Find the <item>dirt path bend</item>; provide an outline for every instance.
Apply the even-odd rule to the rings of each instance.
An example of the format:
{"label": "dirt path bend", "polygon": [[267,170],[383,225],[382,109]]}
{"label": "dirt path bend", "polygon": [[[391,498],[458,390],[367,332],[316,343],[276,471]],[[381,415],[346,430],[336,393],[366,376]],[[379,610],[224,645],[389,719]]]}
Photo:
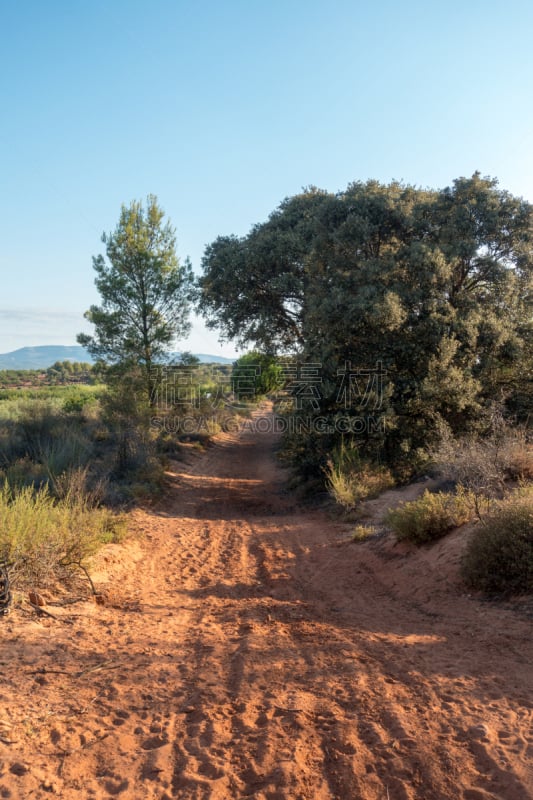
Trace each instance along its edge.
{"label": "dirt path bend", "polygon": [[172,473],[172,492],[158,511],[134,513],[145,540],[108,549],[98,581],[108,580],[106,605],[84,603],[62,608],[47,606],[57,618],[31,618],[16,610],[0,627],[0,798],[119,798],[135,800],[444,800],[526,800],[533,797],[533,653],[531,621],[511,610],[467,596],[457,584],[456,567],[461,541],[457,535],[428,550],[412,552],[384,537],[359,545],[346,542],[346,530],[315,509],[295,502],[285,487],[285,477],[273,456],[274,437],[266,433],[225,434],[208,452]]}

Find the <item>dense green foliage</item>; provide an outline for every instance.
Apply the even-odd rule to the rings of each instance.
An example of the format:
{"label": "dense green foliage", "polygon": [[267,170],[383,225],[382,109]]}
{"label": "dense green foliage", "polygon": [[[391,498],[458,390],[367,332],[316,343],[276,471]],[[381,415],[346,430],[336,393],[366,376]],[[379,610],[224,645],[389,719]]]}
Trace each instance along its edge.
{"label": "dense green foliage", "polygon": [[364,455],[385,462],[402,474],[418,467],[445,428],[456,434],[481,430],[493,399],[503,400],[505,411],[525,420],[532,409],[533,349],[532,304],[532,206],[498,188],[496,181],[476,174],[440,191],[422,190],[400,184],[355,183],[335,195],[312,189],[284,201],[265,223],[254,227],[246,238],[219,238],[206,249],[200,283],[201,307],[210,325],[268,352],[292,351],[304,363],[320,364],[320,397],[307,404],[307,413],[330,422],[329,435],[307,435],[294,448],[319,475],[342,434],[336,424],[340,414],[357,422],[357,444]]}
{"label": "dense green foliage", "polygon": [[60,384],[71,383],[94,383],[96,379],[96,372],[90,364],[79,362],[74,362],[67,360],[62,361],[57,361],[50,367],[45,372],[47,382]]}
{"label": "dense green foliage", "polygon": [[238,400],[253,401],[258,398],[263,397],[279,388],[284,383],[282,369],[273,357],[256,351],[247,353],[236,360],[233,365],[231,378],[233,391]]}
{"label": "dense green foliage", "polygon": [[228,337],[244,344],[253,343],[263,352],[271,353],[280,349],[291,349],[303,343],[303,327],[305,298],[312,290],[309,285],[310,273],[309,257],[314,245],[318,216],[329,195],[316,189],[310,189],[301,195],[285,200],[265,224],[257,224],[246,238],[221,236],[207,247],[203,260],[203,275],[200,280],[200,308],[206,317],[208,326],[219,329]]}
{"label": "dense green foliage", "polygon": [[97,276],[95,282],[102,301],[100,306],[93,305],[85,316],[95,327],[95,335],[79,334],[78,340],[98,361],[107,366],[107,380],[117,379],[124,389],[123,397],[137,393],[141,393],[146,403],[152,402],[154,391],[154,367],[162,361],[175,340],[189,331],[188,313],[192,290],[192,273],[188,260],[180,266],[175,249],[176,243],[174,230],[168,222],[164,223],[164,213],[158,205],[156,197],[149,195],[145,209],[138,201],[122,207],[120,218],[115,231],[103,237],[109,264],[101,254],[92,260]]}

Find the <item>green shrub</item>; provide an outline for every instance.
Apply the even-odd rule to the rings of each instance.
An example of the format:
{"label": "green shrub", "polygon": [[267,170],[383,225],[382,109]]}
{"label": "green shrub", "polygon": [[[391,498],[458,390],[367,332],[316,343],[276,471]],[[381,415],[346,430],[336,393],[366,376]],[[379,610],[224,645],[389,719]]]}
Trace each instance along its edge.
{"label": "green shrub", "polygon": [[69,430],[66,426],[61,437],[46,440],[35,449],[35,454],[38,461],[43,465],[51,479],[69,470],[78,468],[88,462],[91,452],[91,444],[81,432],[75,429]]}
{"label": "green shrub", "polygon": [[63,404],[63,411],[68,414],[81,414],[85,407],[93,401],[89,394],[79,394],[81,395],[68,397]]}
{"label": "green shrub", "polygon": [[472,518],[475,505],[473,495],[460,487],[456,494],[443,492],[431,493],[426,489],[423,495],[414,501],[403,503],[396,508],[388,511],[385,520],[386,524],[391,527],[399,540],[407,539],[417,544],[428,542],[441,538],[454,528],[466,523]]}
{"label": "green shrub", "polygon": [[530,491],[529,495],[512,497],[500,505],[498,509],[477,526],[467,546],[462,564],[462,573],[467,585],[489,594],[504,594],[533,593],[533,497]]}

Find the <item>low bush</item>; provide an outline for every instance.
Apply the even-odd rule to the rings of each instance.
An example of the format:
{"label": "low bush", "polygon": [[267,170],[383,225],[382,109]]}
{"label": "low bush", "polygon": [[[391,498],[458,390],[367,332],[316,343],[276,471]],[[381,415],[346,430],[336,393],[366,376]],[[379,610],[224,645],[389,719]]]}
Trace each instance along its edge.
{"label": "low bush", "polygon": [[414,501],[403,503],[395,509],[390,509],[386,515],[385,522],[395,533],[399,540],[407,539],[417,544],[421,544],[439,539],[453,529],[471,520],[474,514],[475,502],[471,492],[466,491],[461,486],[456,494],[443,492],[432,493],[426,489],[423,495]]}
{"label": "low bush", "polygon": [[506,595],[524,593],[533,593],[533,492],[519,493],[500,504],[499,508],[477,526],[467,546],[462,564],[462,573],[467,585],[490,595]]}
{"label": "low bush", "polygon": [[5,483],[0,492],[0,561],[9,564],[13,585],[18,587],[33,586],[46,587],[58,582],[68,582],[79,569],[86,571],[86,561],[102,544],[121,540],[126,531],[124,518],[106,509],[95,507],[92,499],[78,491],[68,491],[63,499],[55,499],[46,486],[38,490],[28,486],[13,493]]}

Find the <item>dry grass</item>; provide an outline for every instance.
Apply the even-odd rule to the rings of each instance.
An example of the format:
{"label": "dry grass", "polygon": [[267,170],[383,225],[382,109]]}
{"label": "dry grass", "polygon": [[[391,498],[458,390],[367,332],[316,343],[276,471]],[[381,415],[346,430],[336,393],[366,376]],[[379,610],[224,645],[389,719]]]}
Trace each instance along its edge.
{"label": "dry grass", "polygon": [[348,511],[353,511],[362,500],[377,496],[384,491],[394,486],[394,480],[388,468],[364,461],[360,457],[356,447],[352,446],[342,446],[333,452],[332,457],[328,460],[325,472],[327,489],[338,504]]}
{"label": "dry grass", "polygon": [[47,587],[57,582],[68,582],[74,572],[86,568],[86,561],[103,543],[120,540],[125,534],[124,518],[106,509],[95,507],[92,499],[76,490],[68,490],[62,499],[53,498],[47,486],[36,490],[27,486],[14,493],[5,483],[0,492],[0,560],[9,565],[13,584],[18,587],[29,586]]}
{"label": "dry grass", "polygon": [[351,537],[351,541],[357,543],[365,541],[376,534],[376,527],[360,524],[356,525],[352,532]]}
{"label": "dry grass", "polygon": [[533,446],[529,443],[526,428],[514,427],[502,423],[499,429],[485,438],[474,437],[459,439],[454,438],[449,432],[443,432],[440,445],[431,455],[443,475],[472,491],[477,495],[502,496],[505,492],[509,481],[526,480],[533,480]]}

